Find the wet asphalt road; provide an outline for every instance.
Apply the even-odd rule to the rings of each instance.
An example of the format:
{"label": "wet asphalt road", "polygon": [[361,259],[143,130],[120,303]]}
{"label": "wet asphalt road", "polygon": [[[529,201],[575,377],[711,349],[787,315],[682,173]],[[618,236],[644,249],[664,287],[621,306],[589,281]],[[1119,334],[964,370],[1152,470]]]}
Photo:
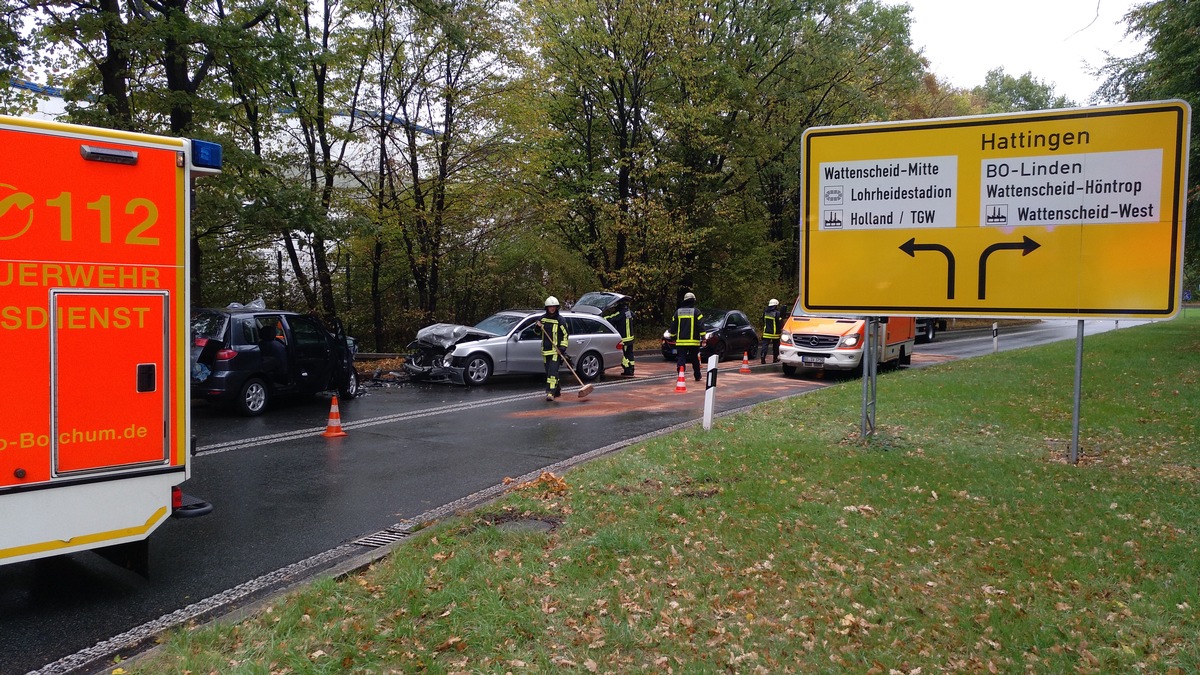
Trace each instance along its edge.
{"label": "wet asphalt road", "polygon": [[[0,675],[43,669],[47,672],[67,671],[111,650],[95,645],[120,634],[126,642],[154,635],[160,617],[192,605],[191,615],[201,618],[253,600],[350,555],[369,551],[353,541],[501,484],[505,477],[518,477],[569,458],[700,417],[703,404],[703,383],[687,378],[688,393],[676,394],[674,367],[655,355],[640,356],[636,378],[607,377],[586,400],[578,399],[572,386],[557,403],[543,401],[538,378],[503,380],[475,389],[439,384],[373,386],[359,399],[341,402],[341,422],[348,435],[335,440],[321,437],[329,418],[330,400],[322,397],[288,402],[259,418],[243,419],[204,403],[193,404],[193,430],[199,441],[186,491],[215,504],[214,514],[194,520],[169,520],[151,536],[151,579],[123,571],[89,552],[0,567]],[[720,412],[837,383],[843,378],[783,378],[777,366],[755,366],[752,374],[738,374],[739,361],[722,363],[716,409]],[[942,333],[933,344],[918,346],[914,367],[993,351],[991,331]],[[1003,332],[1001,350],[1075,337],[1075,321],[1055,321]],[[1114,321],[1086,322],[1088,334],[1114,328]]]}

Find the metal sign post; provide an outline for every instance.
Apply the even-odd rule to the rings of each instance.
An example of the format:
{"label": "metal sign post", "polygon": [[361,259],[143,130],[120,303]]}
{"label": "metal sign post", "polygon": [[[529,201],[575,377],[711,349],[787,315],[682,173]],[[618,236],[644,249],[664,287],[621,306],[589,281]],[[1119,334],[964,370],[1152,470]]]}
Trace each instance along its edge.
{"label": "metal sign post", "polygon": [[1072,438],[1070,448],[1070,463],[1074,465],[1078,462],[1079,439],[1081,404],[1081,390],[1083,359],[1084,320],[1078,320],[1077,325],[1077,337],[1074,382],[1074,403],[1072,423]]}
{"label": "metal sign post", "polygon": [[863,388],[862,393],[862,418],[860,428],[860,439],[864,440],[874,433],[875,429],[877,364],[878,360],[878,335],[880,323],[873,317],[867,317],[864,333],[866,341],[863,352],[862,373]]}

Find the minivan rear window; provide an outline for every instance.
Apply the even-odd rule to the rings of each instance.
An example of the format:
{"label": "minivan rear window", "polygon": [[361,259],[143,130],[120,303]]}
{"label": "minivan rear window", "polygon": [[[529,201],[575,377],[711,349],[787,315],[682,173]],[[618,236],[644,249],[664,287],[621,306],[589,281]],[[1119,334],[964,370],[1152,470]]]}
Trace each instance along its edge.
{"label": "minivan rear window", "polygon": [[197,312],[191,316],[191,329],[193,338],[223,339],[228,315],[214,312]]}

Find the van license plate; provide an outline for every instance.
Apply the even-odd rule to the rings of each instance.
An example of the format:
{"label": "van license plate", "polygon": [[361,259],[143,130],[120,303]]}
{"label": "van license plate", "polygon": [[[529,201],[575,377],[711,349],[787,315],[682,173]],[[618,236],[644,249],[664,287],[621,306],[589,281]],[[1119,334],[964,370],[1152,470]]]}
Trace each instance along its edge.
{"label": "van license plate", "polygon": [[825,359],[822,357],[801,356],[801,364],[806,367],[823,368]]}

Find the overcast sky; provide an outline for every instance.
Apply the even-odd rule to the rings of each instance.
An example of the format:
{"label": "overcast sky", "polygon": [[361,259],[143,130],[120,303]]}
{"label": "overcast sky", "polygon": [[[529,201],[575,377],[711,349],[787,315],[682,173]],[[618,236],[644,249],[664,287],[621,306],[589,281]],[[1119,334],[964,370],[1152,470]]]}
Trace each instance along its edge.
{"label": "overcast sky", "polygon": [[1055,93],[1064,95],[1081,105],[1087,105],[1100,80],[1088,74],[1087,67],[1103,64],[1105,49],[1116,56],[1129,56],[1141,51],[1141,45],[1125,36],[1124,14],[1133,6],[1146,0],[924,0],[885,0],[888,5],[908,4],[912,9],[911,35],[915,47],[923,50],[932,71],[957,87],[971,88],[983,84],[987,72],[998,66],[1016,78],[1030,71],[1035,78],[1054,86]]}

